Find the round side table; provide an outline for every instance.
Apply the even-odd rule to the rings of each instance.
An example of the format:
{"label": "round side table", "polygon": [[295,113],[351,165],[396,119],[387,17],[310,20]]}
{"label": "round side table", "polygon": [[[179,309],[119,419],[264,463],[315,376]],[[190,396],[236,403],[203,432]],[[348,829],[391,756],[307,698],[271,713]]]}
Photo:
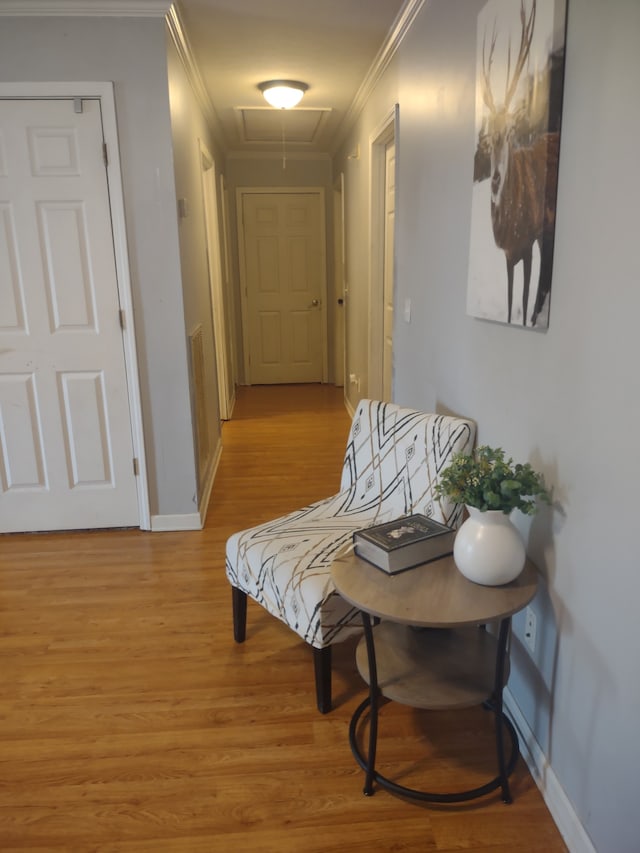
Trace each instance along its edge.
{"label": "round side table", "polygon": [[[512,616],[533,599],[537,588],[537,571],[528,559],[520,576],[509,584],[497,587],[480,586],[465,579],[448,556],[395,575],[390,575],[349,552],[337,556],[332,565],[332,578],[338,593],[361,612],[365,634],[356,651],[357,666],[369,689],[369,696],[357,707],[350,724],[349,739],[354,756],[366,774],[364,793],[371,796],[374,783],[402,796],[429,802],[458,802],[470,800],[500,788],[504,802],[511,802],[508,778],[515,766],[519,753],[517,733],[503,711],[502,692],[508,676],[509,665],[507,648]],[[378,729],[378,709],[380,696],[419,709],[453,709],[483,704],[494,713],[498,775],[478,788],[451,793],[434,793],[401,786],[375,770]],[[357,741],[358,722],[369,708],[369,734],[367,755],[362,754]],[[503,745],[503,728],[510,736],[511,750],[507,759]],[[485,629],[489,622],[500,622],[497,637]]]}

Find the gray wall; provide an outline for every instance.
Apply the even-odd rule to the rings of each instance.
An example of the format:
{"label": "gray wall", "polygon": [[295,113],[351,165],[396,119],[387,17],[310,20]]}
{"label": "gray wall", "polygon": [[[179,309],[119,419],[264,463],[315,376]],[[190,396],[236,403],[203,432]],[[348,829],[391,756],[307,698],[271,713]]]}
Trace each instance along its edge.
{"label": "gray wall", "polygon": [[152,516],[190,514],[197,511],[195,462],[191,421],[187,362],[168,93],[165,27],[163,19],[63,18],[2,18],[0,24],[0,80],[7,82],[30,81],[114,81],[135,319]]}
{"label": "gray wall", "polygon": [[[209,447],[209,475],[221,442],[221,430],[213,321],[213,312],[207,250],[201,158],[201,145],[213,160],[216,175],[215,186],[219,187],[220,166],[225,161],[208,126],[172,39],[167,35],[168,71],[174,166],[177,198],[185,201],[185,215],[179,219],[179,238],[186,330],[189,336],[197,326],[202,326],[205,358],[205,401],[207,439],[202,442],[204,447]],[[193,423],[197,422],[197,397],[192,368],[190,374]],[[199,497],[202,493],[205,483],[199,483]],[[220,212],[217,220],[222,221]]]}
{"label": "gray wall", "polygon": [[[519,520],[531,557],[541,569],[542,588],[536,600],[538,645],[533,658],[523,650],[521,617],[516,620],[510,689],[584,829],[600,853],[630,853],[639,849],[640,813],[637,804],[639,684],[637,615],[640,575],[632,508],[640,469],[636,449],[640,420],[638,318],[640,311],[638,232],[640,106],[640,3],[636,0],[570,0],[555,255],[549,330],[543,333],[473,319],[465,314],[475,103],[475,20],[482,0],[433,0],[423,8],[379,88],[336,162],[346,175],[349,282],[358,311],[367,310],[361,230],[367,219],[366,181],[354,173],[365,164],[345,160],[356,141],[366,148],[369,132],[397,98],[400,106],[394,399],[403,404],[450,410],[476,418],[479,442],[501,446],[518,460],[530,460],[554,487],[556,505],[531,521]],[[397,307],[412,299],[411,324],[405,323]],[[363,362],[362,350],[349,349],[350,364]]]}

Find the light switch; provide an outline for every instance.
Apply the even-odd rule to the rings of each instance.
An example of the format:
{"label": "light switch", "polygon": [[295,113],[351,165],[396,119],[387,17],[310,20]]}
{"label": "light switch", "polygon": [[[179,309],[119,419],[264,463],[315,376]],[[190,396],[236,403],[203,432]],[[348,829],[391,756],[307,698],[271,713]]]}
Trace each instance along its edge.
{"label": "light switch", "polygon": [[407,324],[411,322],[411,301],[408,297],[404,302],[404,313],[403,311],[404,320]]}

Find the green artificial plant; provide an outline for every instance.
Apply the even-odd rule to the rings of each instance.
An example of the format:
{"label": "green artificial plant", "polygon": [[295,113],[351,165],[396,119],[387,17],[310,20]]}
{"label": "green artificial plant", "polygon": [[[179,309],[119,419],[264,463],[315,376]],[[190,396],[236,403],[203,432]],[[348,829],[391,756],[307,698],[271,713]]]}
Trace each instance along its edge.
{"label": "green artificial plant", "polygon": [[533,470],[530,464],[514,464],[512,458],[506,459],[504,450],[483,445],[478,447],[469,455],[461,453],[455,454],[450,465],[442,472],[441,479],[434,489],[437,495],[446,497],[455,503],[474,507],[482,511],[497,510],[509,515],[516,508],[528,515],[536,514],[538,498],[550,504],[550,495],[544,484],[542,476]]}

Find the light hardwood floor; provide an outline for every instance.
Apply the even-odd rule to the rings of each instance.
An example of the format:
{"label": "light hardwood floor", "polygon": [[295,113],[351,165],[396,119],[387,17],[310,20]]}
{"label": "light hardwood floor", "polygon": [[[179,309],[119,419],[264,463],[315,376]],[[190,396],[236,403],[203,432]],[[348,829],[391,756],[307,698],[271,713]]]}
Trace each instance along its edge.
{"label": "light hardwood floor", "polygon": [[[224,448],[205,528],[202,532],[156,533],[121,531],[0,536],[0,850],[147,853],[206,851],[213,853],[330,853],[334,851],[484,851],[488,853],[553,853],[566,849],[522,760],[512,777],[513,805],[504,805],[496,794],[470,804],[444,807],[410,803],[381,790],[369,799],[362,795],[363,775],[350,753],[347,738],[350,716],[366,692],[354,666],[352,642],[335,648],[334,712],[322,717],[315,709],[311,650],[288,629],[249,601],[247,640],[241,646],[233,643],[230,589],[224,574],[224,543],[229,534],[336,492],[349,421],[342,402],[342,390],[324,386],[239,389],[234,419],[223,427]],[[431,714],[387,704],[381,714],[380,769],[405,783],[444,789],[471,787],[495,772],[489,715],[481,710]]]}

